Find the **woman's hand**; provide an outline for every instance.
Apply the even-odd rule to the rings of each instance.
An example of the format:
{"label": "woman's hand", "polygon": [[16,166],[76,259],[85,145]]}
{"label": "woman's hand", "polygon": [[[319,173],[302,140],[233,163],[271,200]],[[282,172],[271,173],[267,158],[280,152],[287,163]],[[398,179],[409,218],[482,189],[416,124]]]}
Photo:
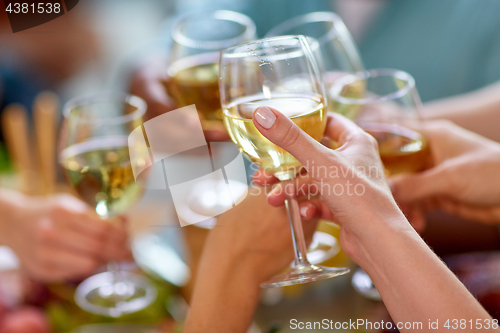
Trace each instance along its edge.
{"label": "woman's hand", "polygon": [[[341,224],[340,239],[343,250],[368,273],[380,294],[394,322],[401,322],[437,320],[444,321],[448,318],[464,318],[464,320],[492,319],[458,280],[429,248],[410,226],[392,197],[386,182],[375,139],[367,134],[353,123],[339,115],[329,115],[326,135],[340,144],[340,148],[333,150],[326,148],[303,132],[290,120],[275,110],[261,107],[253,115],[253,123],[263,135],[292,154],[305,168],[318,187],[318,192],[325,202],[321,209],[326,213],[329,209],[332,219]],[[270,195],[270,201],[280,199],[277,195]]]}
{"label": "woman's hand", "polygon": [[[320,189],[315,180],[310,177],[303,168],[301,173],[295,179],[296,194],[300,202],[299,205],[300,213],[303,220],[320,219],[335,222],[335,218],[325,201],[320,198]],[[280,183],[279,179],[270,174],[266,173],[263,169],[259,169],[253,176],[253,182],[261,186],[268,185],[274,185],[273,189],[269,192],[268,201],[273,206],[278,207],[284,205],[285,196],[283,187]],[[399,206],[402,211],[414,229],[420,233],[425,229],[425,217],[421,208],[414,205],[400,203]]]}
{"label": "woman's hand", "polygon": [[[168,94],[166,88],[169,78],[167,74],[168,64],[168,59],[165,57],[158,57],[149,60],[140,65],[133,74],[130,83],[130,93],[144,99],[147,104],[147,108],[145,120],[149,120],[156,117],[179,108]],[[176,138],[186,136],[192,136],[193,131],[199,130],[199,118],[192,119],[183,115],[175,119],[170,119],[169,128],[165,128],[165,131],[173,131]],[[213,141],[225,141],[229,140],[229,136],[225,130],[205,130],[204,133],[208,142]]]}
{"label": "woman's hand", "polygon": [[56,195],[46,198],[31,198],[18,193],[7,191],[0,192],[1,210],[4,215],[0,226],[2,235],[0,239],[2,243],[12,248],[20,260],[22,268],[32,277],[44,281],[57,281],[80,278],[90,275],[95,270],[110,260],[125,260],[131,258],[128,246],[128,238],[123,219],[114,223],[100,219],[86,204],[69,195]]}
{"label": "woman's hand", "polygon": [[[363,251],[360,238],[367,237],[379,226],[372,224],[367,224],[366,221],[374,220],[374,211],[378,216],[377,220],[382,220],[389,224],[396,223],[399,228],[410,228],[392,197],[386,182],[375,139],[346,118],[336,114],[329,114],[325,136],[339,143],[340,147],[334,151],[317,142],[296,126],[292,121],[275,110],[261,107],[255,112],[253,121],[258,130],[271,141],[292,154],[306,169],[309,178],[299,178],[296,188],[298,197],[312,194],[321,195],[322,199],[313,199],[306,203],[301,203],[301,214],[306,217],[316,216],[335,221],[342,226],[340,236],[342,247],[351,259],[358,262]],[[283,185],[279,184],[269,195],[269,202],[273,205],[278,206],[284,203]],[[258,183],[262,184],[271,179],[264,171],[253,178]],[[268,119],[275,120],[269,125]]]}
{"label": "woman's hand", "polygon": [[397,176],[389,180],[394,195],[397,201],[406,204],[421,203],[425,206],[442,209],[449,213],[486,223],[495,224],[500,223],[500,144],[461,128],[448,121],[435,121],[426,123],[424,131],[431,149],[434,161],[434,167],[421,173]]}
{"label": "woman's hand", "polygon": [[139,65],[136,69],[132,76],[130,84],[130,93],[144,99],[148,106],[145,117],[148,120],[177,108],[171,97],[166,93],[165,84],[167,77],[167,69],[168,59],[165,57],[158,57],[149,60]]}
{"label": "woman's hand", "polygon": [[[458,280],[429,248],[411,227],[396,204],[386,183],[375,139],[341,115],[329,115],[326,135],[340,144],[340,148],[331,150],[317,142],[296,126],[292,121],[276,110],[260,106],[253,114],[253,121],[258,130],[267,138],[293,155],[306,169],[324,200],[321,210],[341,225],[340,236],[341,245],[345,252],[369,274],[395,322],[404,322],[438,320],[443,322],[448,318],[462,318],[466,320],[492,319]],[[262,220],[267,215],[257,216],[258,211],[254,206],[249,213],[256,218],[256,225],[241,222],[244,215],[236,214],[225,224],[212,230],[199,270],[200,274],[194,292],[192,307],[185,328],[185,332],[245,332],[249,324],[258,299],[258,281],[272,272],[265,263],[265,257],[260,252],[269,253],[269,243],[274,238],[258,227],[258,223],[275,223]],[[279,194],[275,193],[269,197],[276,204],[280,202]],[[275,238],[281,235],[278,229]],[[257,272],[261,268],[264,273]]]}

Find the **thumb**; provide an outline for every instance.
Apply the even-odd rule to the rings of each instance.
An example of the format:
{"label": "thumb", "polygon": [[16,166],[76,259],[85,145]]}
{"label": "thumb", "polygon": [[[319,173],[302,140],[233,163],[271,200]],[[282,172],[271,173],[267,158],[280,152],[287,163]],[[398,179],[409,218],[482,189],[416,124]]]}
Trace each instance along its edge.
{"label": "thumb", "polygon": [[414,174],[407,174],[394,177],[387,180],[395,199],[400,202],[409,202],[421,200],[428,197],[432,197],[438,195],[447,195],[449,191],[450,185],[445,169],[439,166],[423,172]]}
{"label": "thumb", "polygon": [[285,150],[295,157],[301,164],[306,165],[308,161],[321,159],[326,153],[326,148],[301,129],[291,120],[275,109],[264,106],[261,106],[254,111],[253,116],[253,122],[260,133],[272,142]]}

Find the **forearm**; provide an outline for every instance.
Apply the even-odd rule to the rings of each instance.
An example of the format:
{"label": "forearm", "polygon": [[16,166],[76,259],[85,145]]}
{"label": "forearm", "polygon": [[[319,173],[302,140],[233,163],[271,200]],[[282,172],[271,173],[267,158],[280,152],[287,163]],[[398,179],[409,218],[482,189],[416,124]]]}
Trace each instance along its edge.
{"label": "forearm", "polygon": [[236,263],[234,266],[228,263],[221,262],[215,258],[212,260],[202,260],[199,270],[199,274],[191,302],[191,306],[188,317],[185,324],[184,333],[200,333],[204,332],[233,333],[246,332],[251,323],[255,309],[259,300],[260,288],[258,284],[253,280],[252,274],[244,272]]}
{"label": "forearm", "polygon": [[[463,285],[411,228],[390,226],[373,232],[370,238],[363,241],[366,257],[359,263],[370,276],[381,295],[392,318],[395,322],[423,322],[424,331],[430,321],[439,320],[439,331],[448,331],[443,325],[447,320],[458,319],[472,320],[475,324],[476,319],[492,319],[487,313],[466,289]],[[401,330],[405,332],[412,332],[412,330]]]}
{"label": "forearm", "polygon": [[500,121],[500,82],[476,91],[466,94],[436,101],[425,104],[422,111],[422,117],[429,120],[446,119],[451,121],[462,127],[480,134],[495,141],[500,141],[500,135],[497,125]]}

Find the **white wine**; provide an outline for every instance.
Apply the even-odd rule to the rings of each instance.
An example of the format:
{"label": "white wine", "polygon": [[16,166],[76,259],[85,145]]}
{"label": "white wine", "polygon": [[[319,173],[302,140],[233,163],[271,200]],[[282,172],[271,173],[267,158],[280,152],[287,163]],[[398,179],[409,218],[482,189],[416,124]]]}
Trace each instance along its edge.
{"label": "white wine", "polygon": [[169,68],[168,73],[168,80],[164,83],[169,94],[175,101],[178,107],[182,107],[195,104],[205,127],[212,122],[218,123],[221,127],[222,115],[219,96],[219,87],[218,83],[219,79],[219,53],[210,53],[184,58],[174,62]]}
{"label": "white wine", "polygon": [[136,184],[131,166],[126,137],[110,137],[103,139],[95,139],[68,147],[61,154],[61,162],[65,170],[66,176],[69,182],[83,201],[94,207],[97,213],[103,217],[123,213],[139,200],[144,190]]}
{"label": "white wine", "polygon": [[254,95],[235,101],[223,112],[225,125],[232,140],[247,157],[252,161],[281,180],[285,180],[293,178],[301,165],[291,154],[271,142],[260,133],[254,125],[252,121],[253,112],[260,106],[267,106],[276,109],[288,117],[304,131],[317,141],[321,140],[326,127],[326,112],[322,98],[318,96],[295,96],[280,95],[276,98],[270,99],[264,99],[262,95]]}
{"label": "white wine", "polygon": [[364,130],[375,138],[378,143],[380,156],[385,168],[387,176],[403,173],[411,173],[421,171],[425,169],[431,159],[431,155],[429,147],[424,137],[419,133],[413,130],[403,127],[389,124],[373,123],[362,123],[360,125]]}

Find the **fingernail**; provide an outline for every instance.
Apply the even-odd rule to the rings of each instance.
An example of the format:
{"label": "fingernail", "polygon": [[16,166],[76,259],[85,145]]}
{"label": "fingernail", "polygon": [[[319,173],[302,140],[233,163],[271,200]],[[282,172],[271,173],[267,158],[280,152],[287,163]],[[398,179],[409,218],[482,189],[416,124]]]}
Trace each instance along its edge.
{"label": "fingernail", "polygon": [[283,191],[283,189],[280,183],[278,183],[273,186],[271,191],[270,194],[281,194]]}
{"label": "fingernail", "polygon": [[263,127],[267,129],[271,128],[275,122],[276,118],[276,116],[268,107],[262,106],[261,106],[254,111],[256,121]]}
{"label": "fingernail", "polygon": [[307,216],[307,212],[309,208],[306,206],[300,208],[300,213],[302,217],[306,218]]}

